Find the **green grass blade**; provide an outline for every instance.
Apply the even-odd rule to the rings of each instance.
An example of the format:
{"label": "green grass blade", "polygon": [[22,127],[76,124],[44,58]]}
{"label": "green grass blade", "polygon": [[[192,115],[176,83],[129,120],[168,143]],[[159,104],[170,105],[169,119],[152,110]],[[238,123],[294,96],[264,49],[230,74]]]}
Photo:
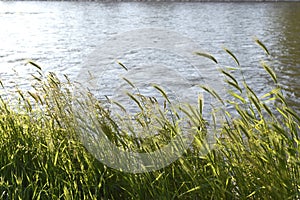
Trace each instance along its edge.
{"label": "green grass blade", "polygon": [[212,56],[211,54],[203,52],[195,52],[193,53],[199,56],[205,57],[213,61],[217,64],[218,64],[218,63],[217,59]]}
{"label": "green grass blade", "polygon": [[219,100],[224,106],[225,104],[224,102],[223,99],[216,93],[217,92],[212,89],[206,86],[201,86],[199,87],[203,89],[210,94],[215,98]]}
{"label": "green grass blade", "polygon": [[239,67],[240,65],[240,64],[238,60],[234,54],[228,49],[227,48],[223,48],[234,60]]}
{"label": "green grass blade", "polygon": [[119,61],[116,62],[121,66],[121,67],[127,71],[128,71],[128,69],[124,64]]}
{"label": "green grass blade", "polygon": [[27,60],[27,64],[30,64],[37,68],[37,69],[42,70],[42,68],[37,64],[33,61],[29,60],[28,62]]}
{"label": "green grass blade", "polygon": [[167,95],[164,90],[157,85],[156,84],[152,84],[153,87],[159,91],[168,102],[169,103],[171,103]]}
{"label": "green grass blade", "polygon": [[276,75],[272,69],[264,62],[262,60],[261,64],[263,67],[271,77],[273,80],[276,85],[278,83]]}
{"label": "green grass blade", "polygon": [[226,79],[226,83],[227,83],[235,88],[241,93],[242,93],[242,89],[235,83],[231,81],[227,80]]}
{"label": "green grass blade", "polygon": [[121,109],[125,114],[127,112],[125,108],[124,109],[124,105],[123,107],[119,102],[115,101],[112,101],[112,103],[116,105],[120,108],[121,108]]}
{"label": "green grass blade", "polygon": [[267,48],[258,38],[254,38],[254,41],[264,50],[267,55],[271,55],[270,54]]}
{"label": "green grass blade", "polygon": [[133,94],[127,93],[126,94],[137,104],[141,111],[145,110],[144,109],[139,100],[132,95]]}
{"label": "green grass blade", "polygon": [[4,87],[3,82],[0,80],[0,84],[3,89]]}
{"label": "green grass blade", "polygon": [[132,88],[137,88],[135,86],[131,81],[124,77],[121,78],[126,81]]}
{"label": "green grass blade", "polygon": [[241,96],[232,91],[228,91],[230,95],[237,99],[238,99],[243,103],[245,104],[246,102],[246,100]]}
{"label": "green grass blade", "polygon": [[241,92],[239,93],[242,93],[242,90],[239,85],[236,79],[229,73],[224,70],[221,70],[221,72],[225,75],[231,79],[229,80],[233,80],[232,81],[226,80],[226,82],[230,85],[234,87]]}

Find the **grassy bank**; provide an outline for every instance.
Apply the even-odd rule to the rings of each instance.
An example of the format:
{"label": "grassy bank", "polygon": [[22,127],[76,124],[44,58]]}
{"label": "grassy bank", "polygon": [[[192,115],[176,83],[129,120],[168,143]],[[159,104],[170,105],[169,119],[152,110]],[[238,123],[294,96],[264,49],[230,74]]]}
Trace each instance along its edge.
{"label": "grassy bank", "polygon": [[[33,92],[18,91],[18,100],[13,105],[9,99],[0,97],[0,199],[300,199],[300,193],[299,128],[300,118],[286,103],[285,99],[277,82],[276,76],[272,70],[265,62],[261,64],[274,83],[274,88],[268,93],[262,97],[257,96],[247,84],[247,80],[239,81],[230,73],[233,68],[220,69],[231,96],[230,100],[223,99],[210,89],[205,87],[206,91],[223,104],[231,105],[235,111],[234,115],[227,111],[223,110],[225,120],[218,132],[215,147],[203,155],[203,142],[208,130],[214,124],[208,124],[202,115],[202,102],[195,108],[183,107],[173,111],[175,117],[171,120],[159,113],[165,113],[164,107],[158,112],[151,112],[155,104],[153,100],[131,94],[132,100],[141,107],[140,117],[135,118],[142,129],[147,129],[148,122],[142,120],[149,117],[156,120],[160,125],[157,129],[157,134],[149,138],[135,138],[133,134],[127,134],[122,131],[115,122],[115,116],[111,116],[108,110],[88,92],[81,94],[83,98],[75,99],[72,93],[73,81],[61,81],[52,73],[45,75],[37,64],[31,63],[37,70]],[[78,114],[78,107],[74,111],[74,105],[80,105],[82,110],[86,111],[93,120],[92,124],[105,130],[106,136],[115,144],[121,148],[137,152],[151,152],[166,144],[183,129],[178,122],[184,120],[189,122],[190,130],[194,132],[195,138],[191,147],[185,151],[182,157],[166,167],[155,171],[135,174],[122,172],[105,166],[94,157],[81,142],[78,132],[80,124],[78,118],[87,118]],[[231,52],[226,49],[227,53],[237,62],[236,71],[239,71],[239,62]],[[217,61],[208,54],[199,53],[199,55]],[[184,118],[175,114],[180,111],[186,114]],[[168,105],[168,96],[161,91]]]}

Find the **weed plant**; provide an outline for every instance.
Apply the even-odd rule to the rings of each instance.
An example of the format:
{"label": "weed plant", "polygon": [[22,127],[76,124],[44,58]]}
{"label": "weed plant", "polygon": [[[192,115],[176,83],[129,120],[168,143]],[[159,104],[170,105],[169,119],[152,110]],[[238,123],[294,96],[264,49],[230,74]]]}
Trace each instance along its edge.
{"label": "weed plant", "polygon": [[[224,75],[230,99],[224,99],[209,87],[202,87],[224,105],[230,105],[234,108],[235,114],[222,107],[224,121],[216,137],[216,143],[210,151],[204,141],[210,125],[203,119],[201,98],[197,107],[188,106],[175,108],[172,112],[172,119],[166,111],[171,104],[166,93],[159,86],[155,86],[165,99],[166,105],[158,109],[156,100],[135,94],[128,94],[141,110],[134,119],[123,121],[122,127],[128,128],[121,128],[122,116],[112,116],[110,111],[89,92],[81,92],[80,97],[72,95],[74,84],[66,76],[66,81],[59,80],[56,75],[51,73],[45,75],[37,64],[30,62],[38,71],[33,76],[35,80],[32,92],[18,91],[18,98],[13,105],[9,99],[2,97],[0,98],[0,199],[300,199],[300,188],[299,131],[300,117],[287,104],[275,74],[267,62],[260,63],[274,83],[274,88],[260,98],[247,83],[246,78],[239,82],[230,71],[239,71],[239,62],[232,52],[224,49],[235,61],[238,67],[232,68],[221,68],[219,72]],[[184,130],[179,122],[186,121],[195,138],[190,148],[185,151],[182,157],[166,167],[158,170],[144,173],[128,173],[109,168],[96,159],[82,142],[80,132],[85,127],[81,127],[80,122],[90,119],[93,130],[101,129],[114,144],[125,150],[139,152],[151,152],[165,145]],[[156,122],[157,133],[148,137],[138,137],[138,132],[129,128],[138,124],[141,130],[148,130],[151,120]],[[205,53],[196,53],[216,62],[214,57]],[[263,44],[256,41],[264,50],[269,53]],[[185,117],[179,116],[179,112],[183,112]],[[207,154],[203,154],[203,149],[207,149]],[[126,110],[123,106],[119,105],[120,109]]]}

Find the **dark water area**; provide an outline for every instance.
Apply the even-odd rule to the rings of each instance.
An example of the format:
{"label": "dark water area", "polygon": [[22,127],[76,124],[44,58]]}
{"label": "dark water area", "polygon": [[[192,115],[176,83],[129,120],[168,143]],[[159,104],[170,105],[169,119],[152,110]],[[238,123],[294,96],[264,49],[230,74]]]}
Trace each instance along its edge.
{"label": "dark water area", "polygon": [[[153,81],[165,80],[161,84],[175,85],[172,90],[178,90],[182,97],[193,98],[194,85],[205,83],[214,86],[218,89],[222,84],[222,77],[219,76],[218,67],[232,66],[236,66],[234,62],[222,48],[226,47],[232,51],[240,61],[242,70],[248,82],[261,97],[272,87],[272,82],[258,63],[262,60],[267,60],[278,76],[278,80],[283,88],[289,103],[299,112],[300,106],[300,2],[270,2],[266,3],[244,2],[219,3],[215,2],[206,3],[194,2],[185,3],[179,2],[84,2],[40,2],[0,1],[0,79],[7,88],[13,88],[16,83],[21,87],[28,87],[27,75],[32,74],[32,67],[24,64],[28,58],[35,61],[42,66],[45,71],[51,71],[61,74],[67,74],[72,79],[89,79],[83,72],[90,71],[96,77],[99,96],[107,95],[104,90],[110,91],[114,95],[123,87],[116,78],[119,72],[110,69],[109,65],[113,66],[117,58],[131,68],[129,77],[142,83],[154,77]],[[132,41],[128,39],[120,40],[118,45],[101,48],[112,38],[122,37],[125,32],[153,28],[171,31],[193,41],[190,51],[200,51],[210,52],[220,62],[218,66],[207,60],[198,58],[200,63],[193,65],[197,68],[197,72],[188,67],[181,55],[162,48],[151,49],[147,48],[138,50],[134,49],[120,49],[121,55],[102,57],[107,53],[118,50],[118,46],[126,47]],[[254,37],[259,38],[270,51],[271,56],[266,56],[262,50],[252,41]],[[184,44],[180,40],[169,37],[168,42],[179,47]],[[201,74],[201,79],[194,78],[197,74]],[[145,38],[137,38],[142,44]],[[189,80],[189,84],[185,84],[185,80]],[[149,66],[143,69],[139,66]],[[152,93],[146,88],[145,92]],[[95,54],[100,48],[101,52]]]}

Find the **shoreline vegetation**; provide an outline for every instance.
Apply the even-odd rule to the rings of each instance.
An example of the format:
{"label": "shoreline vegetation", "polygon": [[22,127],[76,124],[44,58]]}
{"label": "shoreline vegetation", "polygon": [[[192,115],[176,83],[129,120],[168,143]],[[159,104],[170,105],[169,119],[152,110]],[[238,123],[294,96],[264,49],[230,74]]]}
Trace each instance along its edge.
{"label": "shoreline vegetation", "polygon": [[[237,65],[220,69],[226,86],[231,99],[224,99],[210,88],[203,87],[209,94],[223,104],[230,104],[234,109],[234,115],[225,109],[221,109],[224,120],[216,135],[213,149],[206,145],[207,130],[215,124],[208,124],[202,113],[203,102],[199,98],[199,105],[195,107],[190,106],[178,108],[186,117],[176,115],[177,109],[173,111],[175,117],[171,120],[164,116],[167,106],[162,106],[160,112],[152,112],[156,101],[149,101],[141,95],[130,94],[133,102],[140,106],[140,112],[133,120],[145,131],[151,125],[148,119],[155,119],[158,123],[156,135],[146,138],[139,138],[132,134],[126,134],[108,110],[87,91],[81,93],[81,98],[75,98],[71,91],[75,84],[65,76],[66,81],[62,81],[54,73],[44,74],[40,66],[30,61],[29,64],[36,68],[33,86],[34,90],[16,92],[17,100],[13,105],[9,99],[0,96],[0,199],[300,199],[300,117],[287,104],[275,74],[266,60],[260,64],[265,70],[273,84],[273,89],[261,97],[255,94],[243,74],[238,60],[230,50],[224,49]],[[136,174],[123,172],[107,167],[95,158],[80,139],[81,123],[82,118],[90,122],[90,127],[100,127],[110,141],[123,150],[137,152],[152,152],[168,143],[182,131],[179,121],[189,120],[190,130],[194,132],[194,139],[191,145],[178,160],[159,170]],[[199,58],[216,60],[212,55],[198,52]],[[168,97],[161,87],[156,86],[169,105]],[[266,47],[257,40],[258,45],[268,54]],[[78,104],[85,113],[77,112],[78,108],[73,106]],[[236,75],[244,77],[241,82],[236,79]]]}

